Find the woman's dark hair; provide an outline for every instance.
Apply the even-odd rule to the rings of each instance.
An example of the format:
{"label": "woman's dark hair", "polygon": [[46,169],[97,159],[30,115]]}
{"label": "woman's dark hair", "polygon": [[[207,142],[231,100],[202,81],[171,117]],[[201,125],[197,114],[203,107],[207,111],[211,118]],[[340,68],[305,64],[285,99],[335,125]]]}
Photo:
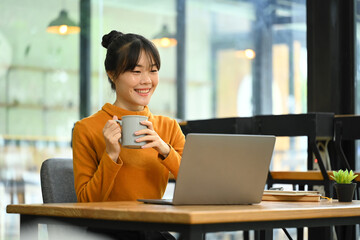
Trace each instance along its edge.
{"label": "woman's dark hair", "polygon": [[[160,69],[160,56],[158,51],[154,44],[143,36],[135,34],[124,34],[120,32],[114,30],[109,33],[103,36],[102,41],[102,46],[106,48],[107,52],[105,60],[105,67],[106,71],[114,72],[113,79],[117,79],[120,74],[135,68],[139,60],[140,54],[143,49],[148,58],[150,63],[154,63],[158,70]],[[113,90],[115,90],[115,85],[108,75],[109,81]]]}

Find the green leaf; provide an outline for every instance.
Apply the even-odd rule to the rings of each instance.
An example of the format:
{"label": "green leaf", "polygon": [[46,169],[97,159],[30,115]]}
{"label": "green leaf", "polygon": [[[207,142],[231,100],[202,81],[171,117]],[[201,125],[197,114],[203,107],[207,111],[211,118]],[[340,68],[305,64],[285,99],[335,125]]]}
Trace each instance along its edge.
{"label": "green leaf", "polygon": [[330,177],[338,183],[341,183],[348,184],[352,182],[358,175],[354,175],[354,172],[352,170],[348,171],[347,169],[344,171],[340,169],[341,170],[335,171],[333,171],[333,176]]}

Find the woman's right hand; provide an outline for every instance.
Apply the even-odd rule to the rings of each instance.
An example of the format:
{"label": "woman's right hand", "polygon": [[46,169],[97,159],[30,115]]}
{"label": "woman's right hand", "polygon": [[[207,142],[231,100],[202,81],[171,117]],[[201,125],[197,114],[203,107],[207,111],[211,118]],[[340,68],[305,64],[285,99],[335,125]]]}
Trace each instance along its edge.
{"label": "woman's right hand", "polygon": [[119,140],[121,137],[121,129],[119,125],[116,121],[118,118],[117,116],[113,116],[113,119],[107,121],[103,129],[103,133],[105,141],[106,147],[106,151],[110,158],[115,162],[117,162],[118,157],[120,153],[120,145]]}

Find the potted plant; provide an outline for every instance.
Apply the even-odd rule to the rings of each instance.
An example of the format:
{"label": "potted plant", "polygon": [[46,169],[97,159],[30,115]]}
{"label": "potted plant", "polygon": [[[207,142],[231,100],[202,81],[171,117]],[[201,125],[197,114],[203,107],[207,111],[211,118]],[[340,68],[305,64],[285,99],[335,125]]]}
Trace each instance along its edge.
{"label": "potted plant", "polygon": [[337,171],[333,171],[333,176],[331,176],[335,181],[336,182],[334,186],[336,190],[337,195],[339,202],[351,202],[353,198],[354,192],[357,184],[352,182],[358,175],[354,175],[353,171],[352,170],[348,171],[347,168],[345,171],[341,170]]}

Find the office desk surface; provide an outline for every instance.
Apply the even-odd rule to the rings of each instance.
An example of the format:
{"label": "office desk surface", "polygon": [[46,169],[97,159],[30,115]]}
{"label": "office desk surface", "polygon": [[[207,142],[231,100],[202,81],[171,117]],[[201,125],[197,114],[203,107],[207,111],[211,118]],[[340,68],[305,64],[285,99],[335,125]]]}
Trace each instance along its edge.
{"label": "office desk surface", "polygon": [[145,204],[137,202],[108,202],[86,203],[70,203],[48,204],[30,204],[8,205],[7,212],[25,215],[52,216],[59,217],[80,218],[123,221],[134,221],[158,223],[193,224],[200,224],[223,223],[289,220],[310,219],[356,217],[360,217],[360,201],[354,201],[350,203],[340,203],[336,200],[331,202],[327,200],[323,200],[319,202],[276,202],[264,201],[259,204],[251,205],[230,205],[188,206],[176,206]]}

